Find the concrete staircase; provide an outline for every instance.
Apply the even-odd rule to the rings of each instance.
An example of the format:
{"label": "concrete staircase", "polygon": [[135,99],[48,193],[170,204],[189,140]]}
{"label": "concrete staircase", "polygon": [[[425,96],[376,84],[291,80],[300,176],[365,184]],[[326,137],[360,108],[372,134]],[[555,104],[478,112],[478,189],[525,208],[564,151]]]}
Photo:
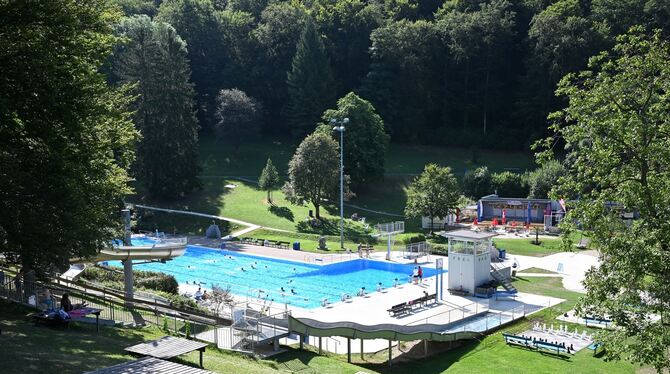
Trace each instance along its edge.
{"label": "concrete staircase", "polygon": [[518,291],[513,285],[508,278],[507,278],[501,273],[492,265],[491,266],[491,274],[494,280],[495,280],[502,285],[505,290],[511,293],[517,293]]}

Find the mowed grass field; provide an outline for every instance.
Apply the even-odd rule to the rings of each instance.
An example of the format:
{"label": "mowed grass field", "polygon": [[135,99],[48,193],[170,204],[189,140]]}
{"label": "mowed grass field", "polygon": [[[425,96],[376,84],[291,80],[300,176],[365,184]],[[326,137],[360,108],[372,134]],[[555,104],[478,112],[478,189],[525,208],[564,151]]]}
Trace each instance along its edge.
{"label": "mowed grass field", "polygon": [[[231,217],[263,226],[295,231],[296,223],[307,218],[311,206],[293,206],[286,201],[279,190],[274,193],[275,207],[270,207],[266,202],[265,192],[258,190],[255,183],[269,156],[284,179],[288,164],[296,145],[286,141],[263,139],[237,145],[230,142],[224,142],[203,136],[200,143],[201,178],[203,189],[195,192],[179,202],[143,201],[158,205]],[[356,197],[348,202],[345,217],[357,212],[373,223],[390,221],[402,219],[406,200],[406,189],[415,175],[419,174],[428,162],[452,167],[457,175],[461,175],[476,162],[488,166],[493,171],[512,169],[521,171],[534,168],[531,152],[496,152],[483,150],[475,151],[468,149],[396,144],[391,144],[387,153],[385,179],[355,191]],[[333,205],[324,208],[321,215],[329,219],[340,215],[336,201]],[[408,229],[418,229],[418,221],[409,224]],[[230,189],[224,186],[235,183],[236,188]]]}

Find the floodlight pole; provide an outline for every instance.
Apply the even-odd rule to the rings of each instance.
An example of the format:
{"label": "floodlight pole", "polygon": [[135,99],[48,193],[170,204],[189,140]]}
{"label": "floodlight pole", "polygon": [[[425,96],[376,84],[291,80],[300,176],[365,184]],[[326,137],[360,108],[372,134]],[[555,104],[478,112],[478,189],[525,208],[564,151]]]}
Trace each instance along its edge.
{"label": "floodlight pole", "polygon": [[343,190],[344,168],[343,160],[344,148],[344,140],[343,136],[345,129],[344,125],[349,122],[349,118],[344,118],[343,120],[339,121],[335,119],[331,119],[329,123],[337,125],[339,126],[332,127],[334,131],[338,131],[340,134],[340,143],[341,147],[340,158],[340,248],[343,249],[344,247],[344,221],[343,196],[344,188]]}

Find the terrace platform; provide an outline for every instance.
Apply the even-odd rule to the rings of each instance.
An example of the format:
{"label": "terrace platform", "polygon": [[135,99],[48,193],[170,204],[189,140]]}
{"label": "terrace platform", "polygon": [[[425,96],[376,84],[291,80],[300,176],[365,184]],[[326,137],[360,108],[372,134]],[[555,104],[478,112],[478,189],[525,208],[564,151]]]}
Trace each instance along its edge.
{"label": "terrace platform", "polygon": [[[445,294],[445,299],[436,303],[414,308],[411,314],[395,317],[391,316],[387,311],[391,306],[422,297],[425,291],[431,294],[435,292],[435,279],[432,277],[425,280],[422,285],[404,284],[398,287],[389,289],[384,293],[377,292],[371,293],[366,297],[354,297],[351,302],[337,302],[328,307],[308,310],[297,308],[291,308],[291,315],[296,318],[307,318],[324,322],[351,322],[363,325],[393,324],[397,325],[446,324],[454,323],[483,312],[499,313],[517,308],[521,308],[528,315],[565,301],[557,298],[522,293],[518,293],[516,297],[496,300],[457,296]],[[326,341],[322,341],[323,348],[328,351],[341,354],[346,353],[347,347],[347,338],[329,337]],[[365,353],[377,352],[388,347],[388,341],[381,339],[365,340],[362,348]],[[351,342],[351,353],[359,353],[361,348],[360,340],[354,338]],[[298,342],[297,338],[282,341],[286,344],[293,344]],[[318,338],[311,338],[309,344],[318,346]]]}

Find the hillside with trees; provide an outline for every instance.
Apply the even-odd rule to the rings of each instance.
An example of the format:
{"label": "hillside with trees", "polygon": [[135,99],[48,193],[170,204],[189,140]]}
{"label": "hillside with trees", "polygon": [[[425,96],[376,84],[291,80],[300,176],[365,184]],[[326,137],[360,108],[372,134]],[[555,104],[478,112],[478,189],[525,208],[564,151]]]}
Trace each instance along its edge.
{"label": "hillside with trees", "polygon": [[221,90],[238,89],[257,100],[262,109],[262,134],[290,136],[296,145],[315,128],[323,111],[334,106],[335,100],[352,91],[372,104],[381,117],[392,142],[528,150],[529,145],[547,134],[547,115],[565,105],[565,99],[554,95],[558,81],[566,74],[585,69],[589,57],[612,48],[616,37],[637,24],[649,30],[660,27],[666,37],[670,31],[670,5],[665,1],[573,0],[496,0],[404,1],[320,0],[305,1],[233,0],[117,0],[127,15],[142,13],[172,25],[186,43],[196,96],[198,121],[203,131],[215,131],[217,126],[217,96]]}

